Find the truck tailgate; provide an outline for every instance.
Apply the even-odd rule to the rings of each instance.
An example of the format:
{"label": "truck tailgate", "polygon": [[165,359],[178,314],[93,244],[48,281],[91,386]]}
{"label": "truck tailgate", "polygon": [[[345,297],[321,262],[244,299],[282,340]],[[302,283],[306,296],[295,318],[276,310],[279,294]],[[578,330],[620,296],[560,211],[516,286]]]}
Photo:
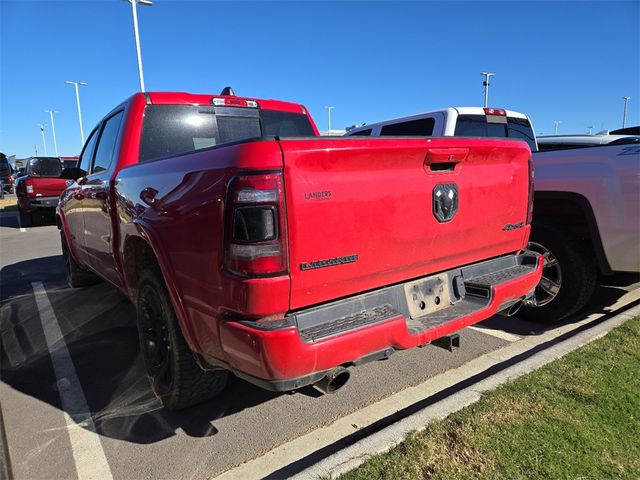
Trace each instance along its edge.
{"label": "truck tailgate", "polygon": [[33,177],[34,194],[39,197],[58,197],[66,187],[66,179],[62,178],[37,177]]}
{"label": "truck tailgate", "polygon": [[[291,283],[290,309],[296,309],[508,253],[522,249],[529,229],[524,225],[527,216],[530,150],[524,142],[499,140],[448,138],[329,138],[314,139],[280,139],[283,152]],[[457,197],[458,211],[449,219],[453,209],[448,209]],[[444,196],[449,200],[433,200]]]}

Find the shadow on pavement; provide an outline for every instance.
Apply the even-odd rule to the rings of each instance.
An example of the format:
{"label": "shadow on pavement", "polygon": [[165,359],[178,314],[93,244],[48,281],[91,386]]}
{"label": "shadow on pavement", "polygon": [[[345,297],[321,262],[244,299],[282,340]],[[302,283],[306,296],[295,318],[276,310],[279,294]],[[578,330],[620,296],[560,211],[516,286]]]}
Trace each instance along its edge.
{"label": "shadow on pavement", "polygon": [[[34,211],[32,214],[34,224],[30,228],[35,228],[43,226],[56,225],[55,216],[55,211],[51,209],[48,211]],[[18,214],[17,210],[11,210],[7,211],[3,211],[0,217],[0,227],[14,228],[16,229],[21,227],[18,220]]]}
{"label": "shadow on pavement", "polygon": [[[0,313],[1,345],[1,380],[13,388],[62,410],[52,365],[36,304],[32,293],[31,282],[43,281],[75,367],[98,433],[116,439],[143,444],[153,443],[174,435],[178,429],[191,436],[204,437],[216,434],[215,420],[243,411],[282,395],[266,391],[234,377],[230,377],[230,382],[223,394],[205,403],[177,412],[165,411],[150,389],[139,350],[134,306],[114,287],[105,283],[81,289],[70,289],[65,285],[63,261],[61,255],[31,260],[7,266],[0,271],[2,286],[2,308]],[[298,393],[312,395],[316,391],[303,390]]]}
{"label": "shadow on pavement", "polygon": [[500,330],[520,336],[533,336],[542,334],[551,329],[570,324],[584,318],[585,312],[592,314],[605,314],[611,311],[610,307],[629,291],[623,287],[628,287],[640,281],[640,276],[635,273],[620,273],[612,276],[601,278],[592,297],[585,307],[580,312],[557,323],[547,324],[534,322],[519,318],[517,314],[513,317],[507,317],[495,316],[476,325],[480,328],[487,328]]}

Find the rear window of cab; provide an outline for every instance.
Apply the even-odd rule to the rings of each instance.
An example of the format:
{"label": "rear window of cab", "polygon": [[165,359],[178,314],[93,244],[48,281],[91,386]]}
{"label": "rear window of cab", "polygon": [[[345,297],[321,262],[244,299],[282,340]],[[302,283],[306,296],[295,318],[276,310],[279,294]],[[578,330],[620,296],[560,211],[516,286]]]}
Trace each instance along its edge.
{"label": "rear window of cab", "polygon": [[527,142],[532,152],[537,151],[534,133],[529,121],[525,118],[507,117],[506,123],[495,123],[487,121],[487,116],[483,115],[458,115],[454,136],[467,137],[484,137],[507,138],[514,138],[523,140]]}
{"label": "rear window of cab", "polygon": [[140,161],[144,162],[181,154],[185,154],[228,143],[266,136],[299,137],[316,136],[308,117],[304,114],[242,107],[228,107],[185,105],[148,105],[145,110],[140,149]]}

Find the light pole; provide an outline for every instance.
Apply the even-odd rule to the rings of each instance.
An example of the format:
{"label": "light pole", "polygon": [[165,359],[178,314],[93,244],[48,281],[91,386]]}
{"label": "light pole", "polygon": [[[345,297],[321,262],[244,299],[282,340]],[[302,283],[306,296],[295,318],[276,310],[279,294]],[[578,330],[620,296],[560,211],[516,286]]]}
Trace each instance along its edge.
{"label": "light pole", "polygon": [[495,75],[494,73],[486,72],[481,72],[481,74],[486,78],[483,82],[484,90],[484,108],[488,107],[488,94],[490,83],[490,77]]}
{"label": "light pole", "polygon": [[335,108],[334,106],[324,106],[325,110],[326,108],[328,112],[328,135],[331,135],[331,110]]}
{"label": "light pole", "polygon": [[88,83],[81,82],[65,81],[65,84],[73,85],[75,86],[75,90],[77,105],[78,116],[80,129],[81,141],[81,149],[84,144],[84,140],[83,125],[81,111],[79,92],[79,86],[86,86]]}
{"label": "light pole", "polygon": [[625,128],[626,124],[627,106],[628,102],[631,98],[632,97],[625,96],[621,98],[625,99],[624,100],[624,106],[623,117],[622,128]]}
{"label": "light pole", "polygon": [[132,7],[132,12],[134,28],[135,43],[136,43],[137,60],[139,73],[140,87],[142,93],[145,89],[141,54],[139,36],[137,14],[137,4],[139,3],[146,6],[152,6],[152,0],[123,0],[130,3]]}
{"label": "light pole", "polygon": [[588,129],[588,135],[591,135],[592,133],[593,126],[589,126],[587,127]]}
{"label": "light pole", "polygon": [[58,111],[52,110],[45,110],[45,112],[50,114],[50,116],[52,127],[52,132],[54,144],[54,148],[56,157],[59,156],[58,153],[56,136],[55,129],[54,117],[54,113],[59,113]]}
{"label": "light pole", "polygon": [[46,157],[48,154],[45,136],[44,131],[44,126],[46,126],[42,124],[38,124],[38,126],[40,130],[41,135],[44,149],[44,153]]}
{"label": "light pole", "polygon": [[560,123],[563,123],[560,121],[553,121],[555,130],[555,135],[558,135],[558,128]]}

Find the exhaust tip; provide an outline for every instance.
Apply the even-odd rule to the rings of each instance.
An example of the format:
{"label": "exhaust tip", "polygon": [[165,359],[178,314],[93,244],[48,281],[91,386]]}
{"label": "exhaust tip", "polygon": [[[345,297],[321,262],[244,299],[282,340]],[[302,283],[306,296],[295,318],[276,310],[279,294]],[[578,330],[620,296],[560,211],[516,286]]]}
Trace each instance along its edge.
{"label": "exhaust tip", "polygon": [[519,301],[515,303],[509,308],[507,313],[509,317],[514,316],[520,309],[523,305],[523,301],[519,299]]}
{"label": "exhaust tip", "polygon": [[516,301],[508,307],[498,312],[498,314],[503,316],[510,317],[514,316],[520,309],[523,305],[524,303],[523,299],[519,299]]}
{"label": "exhaust tip", "polygon": [[337,367],[329,372],[328,374],[319,381],[314,384],[315,388],[326,394],[330,394],[334,393],[343,387],[347,383],[350,378],[350,372],[343,367]]}

